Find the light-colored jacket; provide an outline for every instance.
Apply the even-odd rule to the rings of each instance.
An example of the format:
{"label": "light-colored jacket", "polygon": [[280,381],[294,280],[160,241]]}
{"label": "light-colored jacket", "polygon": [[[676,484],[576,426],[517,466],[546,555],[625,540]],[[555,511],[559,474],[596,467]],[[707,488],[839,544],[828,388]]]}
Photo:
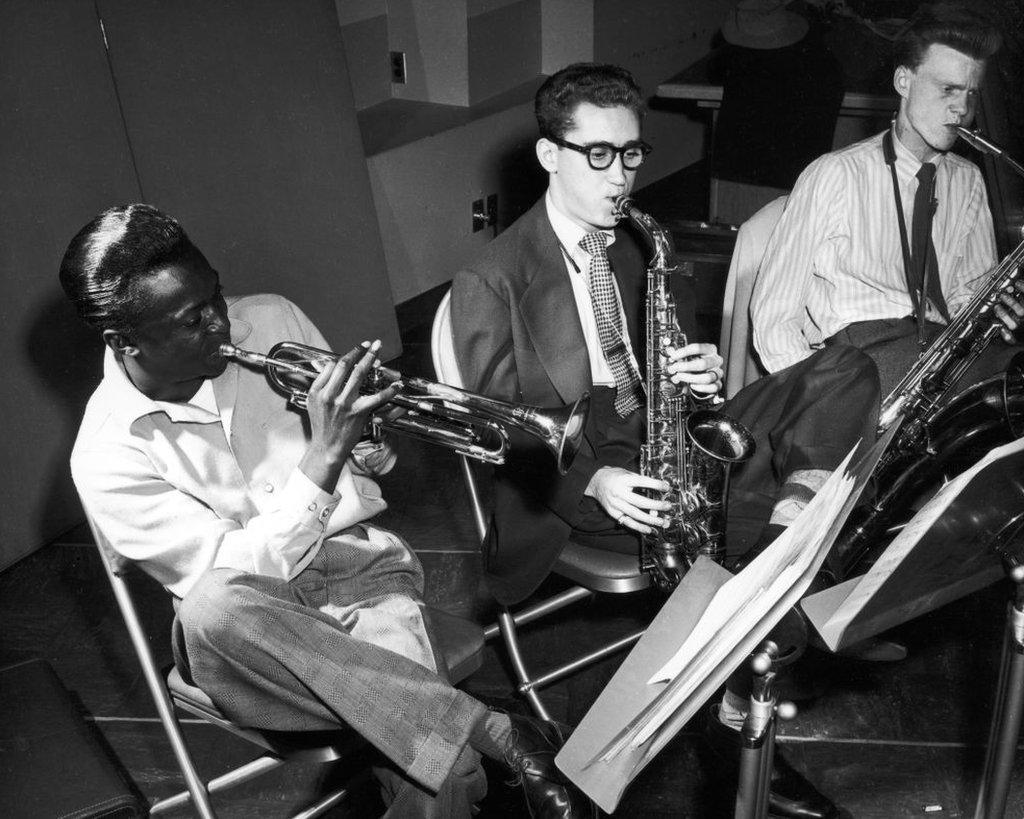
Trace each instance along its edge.
{"label": "light-colored jacket", "polygon": [[[212,383],[218,415],[193,405],[153,402],[134,387],[109,348],[104,360],[104,378],[89,401],[71,458],[72,474],[85,509],[116,551],[138,564],[179,598],[184,596],[203,572],[212,567],[228,567],[289,580],[310,562],[325,538],[375,515],[386,507],[377,484],[349,460],[333,493],[325,493],[296,468],[307,446],[302,415],[269,385],[263,372],[232,363]],[[291,340],[326,349],[326,341],[300,309],[279,295],[256,295],[228,301],[232,342],[263,354],[278,341]]]}

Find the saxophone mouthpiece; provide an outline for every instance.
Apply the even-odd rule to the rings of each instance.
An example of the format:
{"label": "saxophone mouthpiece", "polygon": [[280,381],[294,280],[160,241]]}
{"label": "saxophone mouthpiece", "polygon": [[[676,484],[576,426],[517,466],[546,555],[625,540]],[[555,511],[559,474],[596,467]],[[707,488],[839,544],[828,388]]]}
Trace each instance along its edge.
{"label": "saxophone mouthpiece", "polygon": [[1001,156],[1003,153],[1003,149],[984,137],[977,131],[972,131],[962,126],[956,125],[954,129],[960,137],[971,146],[980,152],[995,156]]}
{"label": "saxophone mouthpiece", "polygon": [[629,210],[635,210],[635,205],[632,198],[628,194],[623,194],[615,198],[613,205],[613,213],[617,220],[621,220],[630,216]]}

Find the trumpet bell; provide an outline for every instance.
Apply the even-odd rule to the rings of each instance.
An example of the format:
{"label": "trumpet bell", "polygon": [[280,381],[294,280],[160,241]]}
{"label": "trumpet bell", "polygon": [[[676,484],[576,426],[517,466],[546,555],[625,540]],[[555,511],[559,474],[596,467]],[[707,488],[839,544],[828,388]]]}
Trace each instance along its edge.
{"label": "trumpet bell", "polygon": [[589,393],[585,393],[573,404],[566,407],[547,411],[547,418],[551,431],[545,438],[545,443],[555,456],[558,472],[563,475],[569,471],[582,443],[587,419],[589,414],[590,400]]}

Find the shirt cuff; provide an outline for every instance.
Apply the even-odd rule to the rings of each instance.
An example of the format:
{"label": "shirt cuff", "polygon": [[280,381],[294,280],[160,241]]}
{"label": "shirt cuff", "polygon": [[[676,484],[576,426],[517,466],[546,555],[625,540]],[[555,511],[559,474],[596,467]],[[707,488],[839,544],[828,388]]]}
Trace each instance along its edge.
{"label": "shirt cuff", "polygon": [[327,493],[305,475],[299,468],[295,468],[289,477],[280,497],[280,509],[302,510],[297,522],[312,529],[324,528],[340,498],[339,492]]}

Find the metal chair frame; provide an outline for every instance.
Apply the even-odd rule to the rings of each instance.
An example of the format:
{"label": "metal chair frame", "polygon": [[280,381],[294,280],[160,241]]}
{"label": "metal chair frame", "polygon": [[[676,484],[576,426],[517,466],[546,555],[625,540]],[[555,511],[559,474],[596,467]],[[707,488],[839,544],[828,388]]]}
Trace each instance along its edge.
{"label": "metal chair frame", "polygon": [[[538,690],[604,658],[631,646],[643,635],[643,629],[627,635],[596,650],[541,673],[536,673],[528,667],[520,642],[519,628],[576,602],[594,597],[598,592],[619,594],[639,591],[652,585],[649,575],[639,569],[639,557],[602,551],[567,542],[563,547],[552,571],[576,584],[556,595],[515,612],[506,606],[502,607],[496,622],[483,629],[485,639],[490,640],[501,635],[515,676],[516,690],[525,698],[537,716],[550,722],[551,716],[540,696]],[[457,387],[464,387],[452,344],[449,291],[443,298],[435,314],[431,337],[432,359],[438,381]],[[467,455],[457,454],[469,498],[475,527],[482,544],[487,532],[487,521],[475,475]]]}
{"label": "metal chair frame", "polygon": [[[227,719],[200,689],[186,683],[174,667],[165,677],[157,667],[146,632],[139,617],[126,576],[131,564],[113,553],[102,534],[90,519],[89,524],[97,544],[101,559],[162,725],[186,784],[186,790],[155,802],[150,807],[150,815],[158,815],[191,802],[197,814],[204,819],[215,819],[216,814],[211,803],[211,795],[251,780],[290,761],[325,763],[337,761],[363,741],[352,732],[339,731],[333,743],[324,743],[322,732],[310,737],[311,741],[303,741],[299,733],[290,733],[287,740],[271,738],[262,732],[240,726]],[[220,727],[262,749],[266,753],[248,763],[208,781],[200,776],[184,738],[175,707]],[[348,789],[338,788],[295,815],[292,819],[311,819],[324,813],[345,798]]]}
{"label": "metal chair frame", "polygon": [[[186,790],[151,804],[150,814],[158,815],[191,802],[201,819],[216,819],[210,795],[251,780],[288,762],[324,764],[340,760],[367,743],[356,732],[342,727],[337,732],[265,732],[240,726],[225,717],[201,689],[187,683],[175,667],[165,676],[159,671],[125,577],[131,563],[114,552],[93,522],[89,521],[102,561],[160,719],[186,784]],[[175,707],[220,727],[258,747],[265,753],[252,761],[206,782],[199,774],[186,743],[175,711]],[[482,639],[479,626],[436,610],[426,610],[434,623],[441,619],[445,627],[436,629],[453,683],[465,678],[482,664]],[[342,801],[349,790],[340,786],[295,815],[292,819],[310,819],[321,815]]]}

